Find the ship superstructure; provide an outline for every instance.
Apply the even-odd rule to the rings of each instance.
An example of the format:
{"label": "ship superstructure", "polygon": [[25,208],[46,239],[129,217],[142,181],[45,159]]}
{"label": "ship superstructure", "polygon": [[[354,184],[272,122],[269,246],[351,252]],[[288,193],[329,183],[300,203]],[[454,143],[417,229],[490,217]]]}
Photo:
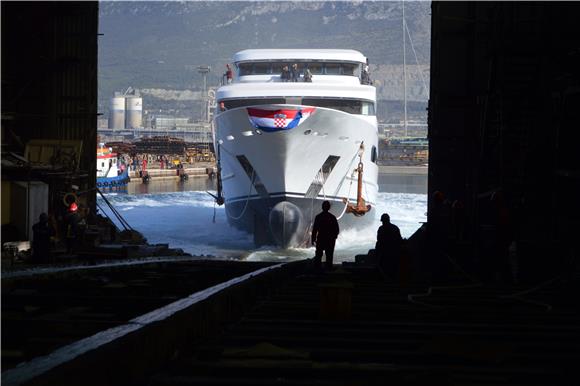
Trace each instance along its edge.
{"label": "ship superstructure", "polygon": [[[231,224],[254,234],[256,244],[274,244],[284,247],[305,245],[309,241],[311,225],[324,200],[331,201],[331,212],[337,216],[342,229],[365,226],[373,221],[378,188],[377,146],[376,91],[374,87],[364,83],[363,73],[367,60],[360,52],[354,50],[306,49],[257,49],[238,52],[234,57],[235,71],[234,82],[218,89],[216,97],[219,109],[214,121],[214,138],[220,170],[219,177],[218,202],[225,201],[227,218]],[[283,73],[292,72],[292,66],[297,75],[287,81]],[[311,81],[304,81],[307,70],[312,74]]]}

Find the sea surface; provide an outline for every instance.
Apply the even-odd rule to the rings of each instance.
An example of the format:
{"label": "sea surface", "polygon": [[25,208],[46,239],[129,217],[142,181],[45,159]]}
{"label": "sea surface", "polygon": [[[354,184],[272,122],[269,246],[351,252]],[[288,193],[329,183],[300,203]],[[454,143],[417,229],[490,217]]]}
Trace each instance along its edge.
{"label": "sea surface", "polygon": [[[141,232],[151,244],[168,243],[171,248],[180,248],[192,255],[218,259],[258,261],[289,261],[314,257],[314,248],[303,248],[281,249],[271,246],[254,248],[252,235],[234,228],[228,225],[224,207],[214,206],[214,199],[205,191],[214,189],[213,182],[206,178],[193,178],[183,183],[176,181],[153,181],[148,184],[143,184],[139,181],[131,182],[126,190],[118,190],[105,193],[107,199],[133,228]],[[365,229],[342,231],[337,239],[334,262],[354,261],[354,255],[367,253],[375,244],[380,215],[385,212],[390,214],[392,222],[400,228],[403,237],[409,237],[426,221],[427,199],[426,194],[409,193],[396,193],[384,191],[379,193],[376,215],[374,224]],[[98,205],[119,225],[102,198],[98,197]],[[381,189],[389,188],[380,183]]]}

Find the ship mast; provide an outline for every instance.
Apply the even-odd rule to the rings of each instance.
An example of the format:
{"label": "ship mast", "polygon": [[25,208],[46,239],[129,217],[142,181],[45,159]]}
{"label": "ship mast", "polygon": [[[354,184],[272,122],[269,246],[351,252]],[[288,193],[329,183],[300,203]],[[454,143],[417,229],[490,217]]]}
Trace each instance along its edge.
{"label": "ship mast", "polygon": [[404,0],[402,0],[402,25],[403,31],[402,29],[403,35],[403,60],[404,96],[404,129],[405,137],[408,137],[407,118],[407,87],[406,64],[406,30],[405,11]]}

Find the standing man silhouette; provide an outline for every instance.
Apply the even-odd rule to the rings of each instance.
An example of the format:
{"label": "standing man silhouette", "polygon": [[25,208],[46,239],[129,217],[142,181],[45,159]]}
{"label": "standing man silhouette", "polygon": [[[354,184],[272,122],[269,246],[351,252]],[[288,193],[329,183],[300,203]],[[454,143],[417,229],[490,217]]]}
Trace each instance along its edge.
{"label": "standing man silhouette", "polygon": [[322,204],[322,212],[315,217],[312,233],[312,244],[316,246],[316,251],[314,259],[315,268],[320,271],[321,265],[321,260],[323,252],[326,254],[326,266],[327,270],[331,270],[333,265],[333,255],[336,239],[339,233],[339,227],[336,217],[331,213],[329,211],[331,205],[329,201],[324,201]]}
{"label": "standing man silhouette", "polygon": [[402,239],[399,228],[390,222],[390,217],[387,213],[383,213],[380,219],[382,223],[377,232],[377,241],[375,246],[375,250],[379,258],[379,267],[386,271],[387,275],[391,277],[395,276],[398,270],[399,259],[401,251]]}

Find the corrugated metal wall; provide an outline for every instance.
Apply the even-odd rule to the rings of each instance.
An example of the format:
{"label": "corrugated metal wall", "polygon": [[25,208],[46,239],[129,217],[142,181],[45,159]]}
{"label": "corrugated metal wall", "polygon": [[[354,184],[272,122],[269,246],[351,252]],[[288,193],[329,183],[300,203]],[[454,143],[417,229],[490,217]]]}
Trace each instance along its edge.
{"label": "corrugated metal wall", "polygon": [[[486,227],[493,230],[497,209],[491,201],[491,192],[501,189],[505,195],[512,228],[523,261],[528,263],[538,256],[536,271],[545,275],[558,259],[565,259],[576,252],[575,231],[580,228],[579,215],[580,184],[575,135],[578,125],[575,111],[580,100],[580,47],[578,43],[577,23],[580,18],[580,3],[510,2],[433,2],[432,16],[431,91],[429,113],[429,192],[442,191],[450,201],[458,199],[465,203],[468,217],[467,232],[474,254],[483,260]],[[429,205],[429,222],[434,214],[431,199]]]}
{"label": "corrugated metal wall", "polygon": [[3,144],[19,147],[17,136],[23,144],[32,138],[84,140],[79,168],[89,174],[88,189],[95,187],[95,162],[97,111],[97,72],[98,2],[2,2],[2,122]]}

